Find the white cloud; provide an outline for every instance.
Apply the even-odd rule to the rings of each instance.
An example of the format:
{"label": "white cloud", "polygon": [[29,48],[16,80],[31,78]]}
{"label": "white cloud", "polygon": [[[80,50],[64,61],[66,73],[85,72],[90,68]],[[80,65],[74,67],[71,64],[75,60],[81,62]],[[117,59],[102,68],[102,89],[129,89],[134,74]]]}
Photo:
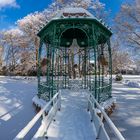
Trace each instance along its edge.
{"label": "white cloud", "polygon": [[0,0],[0,9],[8,6],[8,7],[12,7],[19,8],[19,6],[16,2],[16,0]]}

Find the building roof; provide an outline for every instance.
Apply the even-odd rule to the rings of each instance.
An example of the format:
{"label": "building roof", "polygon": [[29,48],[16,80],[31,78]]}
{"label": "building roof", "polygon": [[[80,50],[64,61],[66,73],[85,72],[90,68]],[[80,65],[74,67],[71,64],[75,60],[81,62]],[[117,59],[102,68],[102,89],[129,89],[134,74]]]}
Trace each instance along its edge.
{"label": "building roof", "polygon": [[79,7],[68,7],[70,8],[65,8],[59,11],[57,15],[48,22],[46,26],[41,29],[38,34],[39,38],[41,35],[48,26],[53,22],[64,20],[85,20],[94,21],[98,23],[99,25],[100,26],[108,30],[111,35],[112,35],[112,33],[111,28],[102,21],[102,19],[98,19],[88,11],[86,9]]}
{"label": "building roof", "polygon": [[72,7],[70,8],[65,8],[58,13],[53,19],[69,18],[71,17],[72,18],[89,18],[96,19],[96,20],[98,19],[89,12],[83,8],[79,7]]}

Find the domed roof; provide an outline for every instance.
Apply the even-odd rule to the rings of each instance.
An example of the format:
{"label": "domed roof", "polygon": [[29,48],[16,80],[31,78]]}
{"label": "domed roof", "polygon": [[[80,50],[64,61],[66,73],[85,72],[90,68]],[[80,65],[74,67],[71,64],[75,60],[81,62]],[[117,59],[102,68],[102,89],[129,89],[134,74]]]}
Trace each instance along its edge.
{"label": "domed roof", "polygon": [[46,28],[50,26],[52,22],[56,22],[65,19],[63,20],[67,19],[66,20],[68,19],[73,20],[77,19],[76,20],[78,19],[80,20],[84,20],[86,19],[91,21],[94,20],[92,21],[97,21],[97,25],[98,23],[100,27],[101,25],[102,27],[107,29],[112,34],[111,28],[102,21],[102,19],[98,19],[88,11],[86,9],[79,7],[68,7],[70,8],[65,8],[58,12],[58,14],[47,23],[45,27],[42,28],[38,34],[38,36],[42,36],[41,35],[45,30]]}
{"label": "domed roof", "polygon": [[66,8],[60,11],[54,18],[54,19],[69,18],[93,18],[97,20],[97,18],[95,17],[89,12],[83,8],[79,7],[72,7],[70,8]]}

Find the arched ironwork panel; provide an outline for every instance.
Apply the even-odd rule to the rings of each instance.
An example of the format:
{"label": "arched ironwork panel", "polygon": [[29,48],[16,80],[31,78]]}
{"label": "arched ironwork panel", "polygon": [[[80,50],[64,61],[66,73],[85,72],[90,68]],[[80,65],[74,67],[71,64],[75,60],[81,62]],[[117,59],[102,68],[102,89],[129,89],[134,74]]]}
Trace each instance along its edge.
{"label": "arched ironwork panel", "polygon": [[[66,19],[60,19],[52,20],[45,28],[40,31],[39,36],[41,40],[39,51],[38,70],[38,93],[39,97],[44,98],[44,97],[49,100],[60,88],[67,88],[71,89],[76,85],[80,88],[85,88],[90,90],[98,101],[99,102],[103,102],[111,97],[112,79],[112,63],[110,42],[109,39],[112,34],[108,29],[99,23],[99,21],[95,19],[77,18],[68,18]],[[46,58],[42,58],[43,54],[43,47],[46,46]],[[45,81],[42,81],[43,75],[44,74],[46,78]],[[45,63],[45,72],[41,70],[43,70],[43,66]]]}

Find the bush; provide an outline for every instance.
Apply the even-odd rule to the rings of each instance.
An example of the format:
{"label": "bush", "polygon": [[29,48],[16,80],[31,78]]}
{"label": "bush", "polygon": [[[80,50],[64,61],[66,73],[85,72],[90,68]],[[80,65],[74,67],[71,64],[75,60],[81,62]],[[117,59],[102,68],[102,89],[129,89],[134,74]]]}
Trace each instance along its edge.
{"label": "bush", "polygon": [[123,78],[121,74],[117,74],[115,78],[116,81],[121,81]]}
{"label": "bush", "polygon": [[6,67],[7,66],[3,66],[1,70],[0,71],[0,75],[7,75],[8,71]]}
{"label": "bush", "polygon": [[37,76],[37,71],[35,70],[28,70],[27,75],[30,76]]}

